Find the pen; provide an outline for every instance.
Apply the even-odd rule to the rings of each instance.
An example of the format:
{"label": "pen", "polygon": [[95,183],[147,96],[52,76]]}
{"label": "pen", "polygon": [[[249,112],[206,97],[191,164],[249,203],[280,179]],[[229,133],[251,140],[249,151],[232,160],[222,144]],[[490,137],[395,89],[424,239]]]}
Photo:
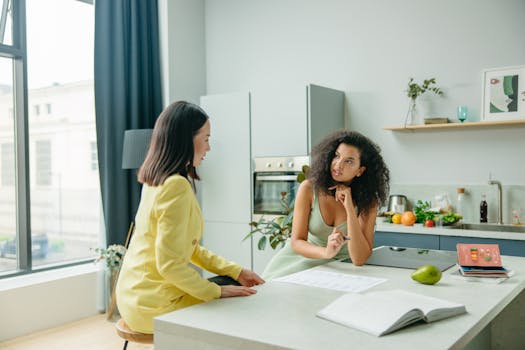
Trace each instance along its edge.
{"label": "pen", "polygon": [[351,237],[347,236],[343,236],[345,241],[351,240]]}

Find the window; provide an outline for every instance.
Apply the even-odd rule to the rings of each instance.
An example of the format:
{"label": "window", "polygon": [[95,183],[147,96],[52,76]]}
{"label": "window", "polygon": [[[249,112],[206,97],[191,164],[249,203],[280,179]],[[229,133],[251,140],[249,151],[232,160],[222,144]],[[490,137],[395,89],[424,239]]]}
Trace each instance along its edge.
{"label": "window", "polygon": [[[17,267],[17,261],[12,258],[8,259],[6,255],[10,242],[14,243],[16,238],[17,212],[17,205],[16,178],[15,161],[16,157],[15,150],[15,136],[14,119],[13,114],[15,97],[13,93],[13,82],[11,78],[14,75],[15,61],[12,57],[0,57],[0,168],[0,274],[4,271],[14,271]],[[14,251],[13,257],[16,258],[16,245]]]}
{"label": "window", "polygon": [[51,145],[50,141],[46,140],[42,140],[40,141],[36,141],[35,145],[36,157],[36,184],[39,186],[47,186],[51,185]]}
{"label": "window", "polygon": [[[94,106],[93,61],[94,39],[94,8],[90,0],[0,0],[0,11],[6,6],[6,28],[2,33],[2,20],[0,23],[0,67],[0,277],[91,261],[94,256],[92,248],[100,246],[101,208],[98,169],[93,169],[96,153],[96,136]],[[53,113],[61,118],[32,118]],[[91,145],[90,152],[86,152],[86,144]],[[25,3],[25,15],[20,14]],[[9,118],[8,111],[12,111],[13,117]]]}
{"label": "window", "polygon": [[91,170],[96,171],[98,170],[98,158],[97,143],[95,142],[91,142],[90,144],[91,146],[91,150],[90,148],[91,154]]}
{"label": "window", "polygon": [[15,166],[14,157],[14,147],[12,143],[5,143],[1,145],[1,183],[2,187],[5,186],[15,186],[15,175],[14,170]]}
{"label": "window", "polygon": [[12,8],[11,0],[0,0],[0,44],[8,45],[12,45]]}

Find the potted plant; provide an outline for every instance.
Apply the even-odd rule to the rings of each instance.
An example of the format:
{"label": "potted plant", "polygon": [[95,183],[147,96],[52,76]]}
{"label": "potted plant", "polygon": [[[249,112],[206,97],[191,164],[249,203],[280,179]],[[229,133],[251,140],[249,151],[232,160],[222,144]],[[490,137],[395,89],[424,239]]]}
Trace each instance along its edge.
{"label": "potted plant", "polygon": [[[243,241],[256,234],[257,233],[261,233],[257,246],[259,250],[264,250],[269,242],[272,249],[276,249],[279,245],[284,246],[287,240],[291,237],[293,220],[294,198],[290,198],[289,194],[285,192],[281,192],[281,203],[283,207],[283,215],[268,219],[263,216],[257,221],[253,221],[248,224],[253,228],[248,235],[244,237]],[[296,181],[300,183],[306,179],[309,167],[305,165],[302,168],[302,172],[298,173]]]}
{"label": "potted plant", "polygon": [[443,91],[439,87],[435,86],[436,82],[436,78],[432,78],[424,80],[422,84],[415,83],[412,77],[409,80],[406,92],[409,99],[409,106],[405,120],[405,126],[408,124],[415,124],[417,117],[416,106],[416,102],[417,98],[428,91],[435,93],[439,96],[443,96]]}
{"label": "potted plant", "polygon": [[95,263],[105,259],[106,268],[110,271],[115,271],[119,270],[122,264],[124,256],[126,252],[126,248],[122,245],[117,244],[113,244],[108,246],[107,248],[95,248],[94,251],[99,254],[95,261]]}

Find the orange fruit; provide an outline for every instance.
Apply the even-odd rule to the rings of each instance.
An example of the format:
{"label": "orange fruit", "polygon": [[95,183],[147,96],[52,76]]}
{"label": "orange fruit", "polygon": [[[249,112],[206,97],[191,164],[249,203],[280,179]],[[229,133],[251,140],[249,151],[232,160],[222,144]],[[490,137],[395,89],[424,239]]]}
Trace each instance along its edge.
{"label": "orange fruit", "polygon": [[416,221],[416,217],[414,213],[410,211],[405,211],[401,216],[401,223],[406,226],[412,226]]}
{"label": "orange fruit", "polygon": [[397,213],[392,216],[392,223],[397,224],[401,224],[401,214],[400,214]]}

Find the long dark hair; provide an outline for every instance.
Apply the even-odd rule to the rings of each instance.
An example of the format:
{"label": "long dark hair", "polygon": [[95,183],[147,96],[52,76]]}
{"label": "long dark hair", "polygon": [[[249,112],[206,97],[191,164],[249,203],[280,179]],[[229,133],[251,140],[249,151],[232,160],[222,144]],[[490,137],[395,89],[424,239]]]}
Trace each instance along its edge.
{"label": "long dark hair", "polygon": [[175,174],[179,174],[187,178],[189,176],[193,179],[200,179],[193,164],[194,150],[193,141],[193,137],[209,118],[207,114],[199,107],[191,103],[183,101],[179,101],[171,104],[160,114],[155,124],[149,149],[144,162],[138,172],[138,179],[140,183],[155,186],[161,185],[168,177]]}
{"label": "long dark hair", "polygon": [[358,209],[358,214],[365,213],[375,205],[381,205],[385,203],[389,190],[389,170],[382,157],[380,147],[368,138],[357,132],[344,129],[335,132],[329,135],[318,144],[312,151],[312,163],[309,171],[308,176],[316,191],[330,195],[334,195],[333,191],[327,189],[335,184],[331,174],[331,165],[334,158],[336,150],[340,144],[344,144],[354,146],[359,150],[360,156],[360,165],[366,167],[365,172],[359,177],[355,177],[352,181],[351,185],[352,191],[352,198]]}

